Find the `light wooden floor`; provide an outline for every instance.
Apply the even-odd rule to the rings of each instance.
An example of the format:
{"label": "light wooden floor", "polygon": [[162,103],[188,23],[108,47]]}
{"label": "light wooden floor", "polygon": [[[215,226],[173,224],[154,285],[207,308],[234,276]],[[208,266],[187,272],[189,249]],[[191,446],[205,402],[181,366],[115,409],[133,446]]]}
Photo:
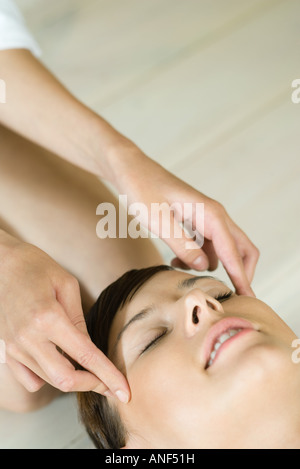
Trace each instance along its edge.
{"label": "light wooden floor", "polygon": [[[258,297],[270,304],[300,335],[300,313],[298,305],[300,278],[300,166],[299,143],[300,106],[291,102],[291,82],[300,76],[299,62],[300,40],[300,2],[296,0],[140,0],[17,0],[43,50],[43,60],[60,79],[79,97],[135,142],[151,157],[201,191],[223,203],[234,220],[240,225],[259,248],[261,256],[253,286]],[[0,448],[87,448],[92,447],[77,419],[76,406],[73,396],[65,396],[37,413],[24,417],[0,411]],[[227,281],[224,270],[220,267],[215,275]],[[170,258],[170,252],[165,250],[166,261]]]}

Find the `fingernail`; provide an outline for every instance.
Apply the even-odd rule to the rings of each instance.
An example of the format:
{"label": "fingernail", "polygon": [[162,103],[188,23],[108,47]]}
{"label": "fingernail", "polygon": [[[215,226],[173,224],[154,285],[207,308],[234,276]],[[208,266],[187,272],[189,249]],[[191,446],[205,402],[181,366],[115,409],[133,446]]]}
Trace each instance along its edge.
{"label": "fingernail", "polygon": [[114,397],[113,393],[110,391],[108,390],[104,392],[103,395],[107,397]]}
{"label": "fingernail", "polygon": [[206,267],[206,259],[202,256],[200,256],[194,260],[193,265],[194,265],[196,269],[205,269]]}
{"label": "fingernail", "polygon": [[127,393],[123,391],[119,390],[115,393],[117,397],[122,403],[123,403],[127,404],[129,401],[129,397]]}

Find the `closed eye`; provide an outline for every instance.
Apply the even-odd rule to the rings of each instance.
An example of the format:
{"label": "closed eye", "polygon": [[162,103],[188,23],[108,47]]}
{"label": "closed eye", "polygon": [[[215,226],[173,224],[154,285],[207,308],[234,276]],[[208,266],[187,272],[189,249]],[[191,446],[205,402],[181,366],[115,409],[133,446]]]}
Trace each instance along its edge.
{"label": "closed eye", "polygon": [[147,344],[141,352],[140,355],[141,355],[156,344],[162,337],[166,335],[167,331],[168,330],[163,330],[165,331],[161,332],[155,336],[155,338],[151,340],[151,342]]}
{"label": "closed eye", "polygon": [[233,291],[229,290],[231,291],[225,292],[227,293],[222,293],[215,296],[214,297],[217,301],[221,302],[225,301],[233,296]]}
{"label": "closed eye", "polygon": [[[140,354],[141,355],[149,349],[153,347],[161,338],[165,336],[168,331],[166,330],[162,331],[164,332],[159,332],[142,350]],[[218,294],[215,296],[214,297],[217,301],[222,302],[227,300],[233,296],[233,291],[229,290],[228,292]]]}

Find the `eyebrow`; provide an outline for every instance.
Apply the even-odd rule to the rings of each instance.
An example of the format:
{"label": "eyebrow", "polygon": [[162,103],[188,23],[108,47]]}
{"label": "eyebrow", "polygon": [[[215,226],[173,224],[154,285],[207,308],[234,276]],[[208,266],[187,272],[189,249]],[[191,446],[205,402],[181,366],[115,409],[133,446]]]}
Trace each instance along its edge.
{"label": "eyebrow", "polygon": [[116,343],[114,347],[114,349],[121,338],[121,337],[128,328],[129,327],[134,323],[141,320],[154,313],[156,309],[155,305],[149,305],[141,310],[141,311],[131,318],[121,330],[118,335],[116,341]]}
{"label": "eyebrow", "polygon": [[197,280],[202,279],[210,279],[219,280],[212,276],[193,276],[179,281],[176,288],[180,290],[193,287]]}
{"label": "eyebrow", "polygon": [[[131,318],[124,326],[119,333],[116,339],[115,343],[113,347],[112,356],[115,352],[118,344],[121,338],[124,333],[130,326],[138,321],[145,319],[158,310],[155,305],[151,304],[142,309],[142,310]],[[177,285],[177,289],[182,290],[193,287],[197,280],[204,279],[212,279],[217,280],[223,283],[225,283],[215,277],[211,276],[194,276],[179,281]]]}

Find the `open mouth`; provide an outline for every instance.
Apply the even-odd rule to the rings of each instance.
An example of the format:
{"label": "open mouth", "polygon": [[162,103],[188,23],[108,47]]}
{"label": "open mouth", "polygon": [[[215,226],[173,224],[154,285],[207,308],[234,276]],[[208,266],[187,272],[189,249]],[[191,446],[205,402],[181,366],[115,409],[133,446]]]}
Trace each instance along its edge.
{"label": "open mouth", "polygon": [[208,332],[205,342],[204,346],[205,354],[205,369],[207,369],[213,365],[215,361],[223,350],[231,343],[236,340],[237,337],[249,332],[255,330],[253,325],[247,321],[239,318],[226,318],[214,324]]}

